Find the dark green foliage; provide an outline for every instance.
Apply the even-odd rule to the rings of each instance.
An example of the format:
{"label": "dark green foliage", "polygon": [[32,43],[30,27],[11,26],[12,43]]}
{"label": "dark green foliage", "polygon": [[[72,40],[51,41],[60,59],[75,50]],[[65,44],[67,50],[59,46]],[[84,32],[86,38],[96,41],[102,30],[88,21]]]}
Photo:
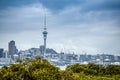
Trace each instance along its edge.
{"label": "dark green foliage", "polygon": [[105,71],[106,75],[113,75],[114,74],[115,75],[120,74],[120,66],[116,65],[111,65],[107,66]]}
{"label": "dark green foliage", "polygon": [[61,71],[61,79],[64,80],[75,80],[72,72],[68,71]]}
{"label": "dark green foliage", "polygon": [[23,60],[19,59],[17,59],[17,62],[20,64],[11,64],[8,68],[7,66],[3,66],[0,70],[0,80],[120,80],[120,66],[114,65],[110,65],[106,67],[102,66],[103,65],[98,65],[91,63],[90,63],[86,65],[76,64],[67,66],[66,70],[61,71],[58,67],[56,67],[48,62],[48,61],[38,56],[34,59],[27,58]]}
{"label": "dark green foliage", "polygon": [[103,65],[99,65],[92,63],[88,63],[90,64],[84,65],[76,64],[68,66],[66,69],[68,71],[72,71],[74,73],[78,73],[82,72],[87,75],[97,75],[95,76],[100,75],[119,75],[120,73],[120,66],[116,65],[110,65],[106,67],[102,66]]}
{"label": "dark green foliage", "polygon": [[62,78],[59,76],[60,74],[59,68],[56,67],[50,64],[47,60],[43,59],[40,57],[36,57],[36,59],[33,59],[27,58],[21,61],[22,60],[17,60],[20,61],[20,64],[12,64],[8,67],[5,66],[0,69],[0,79],[5,80],[9,80],[7,79],[12,80],[59,80]]}
{"label": "dark green foliage", "polygon": [[87,66],[84,65],[77,64],[73,65],[69,65],[66,69],[68,71],[72,71],[74,73],[79,73],[83,71],[85,70],[83,69]]}

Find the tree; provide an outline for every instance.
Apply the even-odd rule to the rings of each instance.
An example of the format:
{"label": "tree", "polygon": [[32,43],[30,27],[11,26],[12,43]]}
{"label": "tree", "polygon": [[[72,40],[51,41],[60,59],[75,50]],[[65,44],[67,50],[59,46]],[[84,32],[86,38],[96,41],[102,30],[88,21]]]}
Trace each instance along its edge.
{"label": "tree", "polygon": [[75,64],[73,65],[71,65],[67,66],[66,70],[68,71],[72,71],[74,73],[78,73],[83,72],[86,67],[85,65]]}
{"label": "tree", "polygon": [[108,75],[115,75],[120,74],[120,66],[116,65],[110,65],[106,67],[105,73]]}
{"label": "tree", "polygon": [[20,64],[12,64],[8,67],[4,66],[1,70],[0,68],[0,78],[3,80],[9,80],[7,79],[12,80],[61,80],[59,68],[58,68],[51,64],[46,60],[40,57],[36,57],[35,59],[27,58],[22,60]]}
{"label": "tree", "polygon": [[61,71],[61,80],[75,80],[72,72],[68,71]]}

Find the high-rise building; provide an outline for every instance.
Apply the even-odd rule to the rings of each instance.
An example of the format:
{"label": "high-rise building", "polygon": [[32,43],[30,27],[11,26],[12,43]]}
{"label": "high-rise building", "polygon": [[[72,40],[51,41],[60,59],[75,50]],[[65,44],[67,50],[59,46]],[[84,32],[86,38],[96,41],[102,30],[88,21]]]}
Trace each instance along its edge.
{"label": "high-rise building", "polygon": [[14,42],[13,40],[9,42],[8,47],[8,53],[11,57],[12,59],[13,57],[13,55],[17,53],[17,49],[15,45],[15,40]]}
{"label": "high-rise building", "polygon": [[44,17],[44,29],[43,33],[44,43],[44,49],[43,56],[45,59],[46,47],[46,42],[48,31],[47,33],[46,22],[46,14]]}
{"label": "high-rise building", "polygon": [[40,48],[40,55],[43,56],[44,54],[44,45],[41,45]]}
{"label": "high-rise building", "polygon": [[4,57],[4,52],[3,54],[4,49],[2,48],[0,48],[0,58]]}

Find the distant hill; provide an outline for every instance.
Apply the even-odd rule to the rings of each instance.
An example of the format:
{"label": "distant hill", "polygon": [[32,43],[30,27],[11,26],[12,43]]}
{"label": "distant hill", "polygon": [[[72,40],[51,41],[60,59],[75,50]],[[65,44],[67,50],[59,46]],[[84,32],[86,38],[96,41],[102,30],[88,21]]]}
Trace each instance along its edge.
{"label": "distant hill", "polygon": [[57,54],[57,52],[55,50],[48,48],[46,49],[46,53]]}

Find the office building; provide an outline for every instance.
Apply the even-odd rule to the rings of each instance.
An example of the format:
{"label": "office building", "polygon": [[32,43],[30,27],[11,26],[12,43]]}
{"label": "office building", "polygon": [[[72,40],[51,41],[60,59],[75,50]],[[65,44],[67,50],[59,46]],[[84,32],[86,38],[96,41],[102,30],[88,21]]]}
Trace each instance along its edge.
{"label": "office building", "polygon": [[13,40],[9,42],[8,47],[8,51],[9,57],[10,55],[13,60],[13,55],[17,53],[17,49],[15,45],[15,40],[14,42]]}
{"label": "office building", "polygon": [[0,58],[4,57],[4,51],[3,53],[4,49],[0,48]]}

